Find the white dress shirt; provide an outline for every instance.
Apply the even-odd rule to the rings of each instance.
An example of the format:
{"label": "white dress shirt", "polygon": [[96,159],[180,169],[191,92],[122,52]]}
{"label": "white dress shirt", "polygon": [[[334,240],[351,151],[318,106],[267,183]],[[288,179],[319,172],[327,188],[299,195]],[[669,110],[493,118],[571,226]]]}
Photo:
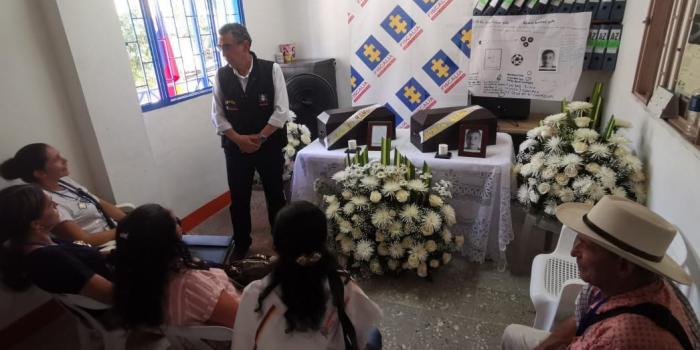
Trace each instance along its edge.
{"label": "white dress shirt", "polygon": [[[269,124],[278,128],[283,127],[288,118],[289,108],[288,97],[284,77],[281,68],[278,63],[273,63],[273,75],[272,73],[274,88],[274,110],[268,121]],[[227,130],[232,128],[230,122],[226,119],[223,104],[224,98],[219,84],[218,75],[217,73],[214,78],[213,95],[211,116],[212,122],[218,134],[222,134]],[[227,64],[226,69],[232,69],[239,81],[244,92],[245,92],[253,65],[252,63],[247,73],[242,76],[239,72],[231,66]]]}

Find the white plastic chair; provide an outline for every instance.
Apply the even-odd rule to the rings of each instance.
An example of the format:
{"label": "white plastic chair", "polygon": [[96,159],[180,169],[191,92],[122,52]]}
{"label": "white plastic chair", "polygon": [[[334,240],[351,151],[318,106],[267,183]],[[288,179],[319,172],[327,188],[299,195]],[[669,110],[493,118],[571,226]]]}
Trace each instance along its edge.
{"label": "white plastic chair", "polygon": [[91,349],[91,332],[97,332],[102,340],[105,350],[120,350],[125,349],[126,341],[126,333],[122,328],[117,328],[108,330],[101,322],[88,312],[88,310],[98,311],[111,309],[111,305],[101,303],[85,296],[74,294],[53,294],[54,297],[65,309],[76,317],[78,322],[78,333],[80,344],[82,349]]}
{"label": "white plastic chair", "polygon": [[533,259],[530,287],[530,296],[536,311],[536,315],[533,327],[538,329],[550,331],[555,320],[567,317],[574,314],[574,301],[585,282],[580,280],[575,258],[570,255],[576,236],[576,232],[563,225],[555,251],[551,253],[538,255]]}

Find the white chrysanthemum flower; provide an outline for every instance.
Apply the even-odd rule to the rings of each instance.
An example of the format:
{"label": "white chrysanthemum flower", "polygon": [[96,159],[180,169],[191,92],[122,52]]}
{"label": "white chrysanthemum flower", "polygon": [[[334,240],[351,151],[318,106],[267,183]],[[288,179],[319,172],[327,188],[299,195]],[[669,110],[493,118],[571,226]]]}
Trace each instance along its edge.
{"label": "white chrysanthemum flower", "polygon": [[437,245],[435,241],[433,240],[428,240],[425,244],[425,249],[426,251],[431,253],[437,250]]}
{"label": "white chrysanthemum flower", "polygon": [[389,226],[393,221],[393,216],[391,215],[391,211],[385,208],[379,208],[373,213],[371,217],[371,221],[374,226],[378,228],[385,228]]}
{"label": "white chrysanthemum flower", "polygon": [[624,166],[636,172],[640,172],[642,169],[642,164],[640,160],[635,156],[631,155],[626,155],[620,159],[620,163]]}
{"label": "white chrysanthemum flower", "polygon": [[532,190],[531,189],[528,193],[528,197],[531,203],[536,203],[538,202],[540,198],[539,194],[536,193],[536,191]]}
{"label": "white chrysanthemum flower", "polygon": [[444,252],[442,258],[443,264],[448,264],[452,259],[452,255],[450,253]]}
{"label": "white chrysanthemum flower", "polygon": [[388,181],[383,185],[382,189],[382,193],[386,196],[393,197],[397,191],[401,190],[401,187],[398,182],[392,181]]}
{"label": "white chrysanthemum flower", "polygon": [[543,126],[539,126],[532,129],[527,132],[527,137],[531,139],[534,139],[542,135]]}
{"label": "white chrysanthemum flower", "polygon": [[360,216],[356,214],[354,214],[353,216],[352,214],[351,220],[353,223],[353,224],[357,225],[361,224],[364,220],[363,217]]}
{"label": "white chrysanthemum flower", "polygon": [[572,101],[567,104],[566,108],[569,112],[573,113],[581,111],[590,111],[593,107],[592,103],[581,101]]}
{"label": "white chrysanthemum flower", "polygon": [[578,166],[582,164],[583,160],[582,157],[579,156],[575,154],[569,153],[562,157],[562,166],[564,167],[570,165]]}
{"label": "white chrysanthemum flower", "polygon": [[407,223],[412,222],[416,222],[418,221],[420,216],[420,212],[418,206],[415,204],[407,204],[409,205],[404,205],[403,209],[400,211],[399,215],[402,221]]}
{"label": "white chrysanthemum flower", "polygon": [[302,134],[300,138],[301,142],[306,145],[310,144],[311,143],[311,139],[310,135],[304,134]]}
{"label": "white chrysanthemum flower", "polygon": [[300,141],[294,138],[288,140],[291,145],[295,147],[298,147],[300,145]]}
{"label": "white chrysanthemum flower", "polygon": [[380,171],[376,173],[376,177],[379,179],[383,179],[386,178],[387,175],[386,174],[384,171]]}
{"label": "white chrysanthemum flower", "polygon": [[392,238],[397,238],[403,235],[403,228],[400,222],[396,221],[395,221],[390,225],[389,226],[388,231]]}
{"label": "white chrysanthemum flower", "polygon": [[594,182],[590,177],[586,176],[582,177],[580,177],[574,180],[572,184],[572,188],[579,194],[588,196],[592,186],[593,186]]}
{"label": "white chrysanthemum flower", "polygon": [[338,223],[340,232],[345,233],[350,233],[353,229],[353,225],[348,221],[340,219]]}
{"label": "white chrysanthemum flower", "polygon": [[329,204],[334,203],[336,203],[338,200],[336,196],[334,195],[324,195],[323,197],[325,202]]}
{"label": "white chrysanthemum flower", "polygon": [[373,243],[368,240],[361,240],[355,245],[355,250],[354,259],[361,261],[369,261],[372,257],[374,253],[374,248]]}
{"label": "white chrysanthemum flower", "polygon": [[[531,173],[535,174],[538,173],[542,166],[544,166],[546,157],[544,153],[545,152],[539,152],[532,156],[532,157],[529,164],[531,165],[532,169]],[[558,137],[555,137],[551,139],[554,139]]]}
{"label": "white chrysanthemum flower", "polygon": [[464,236],[462,235],[460,235],[455,237],[455,245],[459,248],[463,247],[465,240]]}
{"label": "white chrysanthemum flower", "polygon": [[357,240],[363,237],[364,236],[361,229],[357,227],[354,227],[352,231],[352,235],[353,239]]}
{"label": "white chrysanthemum flower", "polygon": [[422,263],[418,266],[417,271],[417,275],[422,278],[423,278],[427,277],[428,273],[427,272],[427,265],[424,263]]}
{"label": "white chrysanthemum flower", "polygon": [[368,189],[371,190],[376,189],[379,185],[379,181],[376,177],[372,176],[367,176],[360,179],[360,182],[363,187]]}
{"label": "white chrysanthemum flower", "polygon": [[631,154],[630,150],[625,147],[617,147],[614,152],[614,155],[618,158],[622,158],[626,156]]}
{"label": "white chrysanthemum flower", "polygon": [[572,144],[575,153],[580,154],[581,154],[587,151],[588,149],[588,144],[584,142],[580,141],[577,141]]}
{"label": "white chrysanthemum flower", "polygon": [[302,135],[310,135],[310,131],[308,127],[307,126],[303,124],[299,124],[298,126],[302,133]]}
{"label": "white chrysanthemum flower", "polygon": [[377,275],[382,275],[384,272],[380,263],[377,259],[374,259],[370,262],[369,267],[371,272]]}
{"label": "white chrysanthemum flower", "polygon": [[574,121],[577,127],[582,128],[586,128],[590,125],[591,119],[592,118],[586,117],[577,117],[579,118],[575,118]]}
{"label": "white chrysanthemum flower", "polygon": [[552,115],[545,117],[544,119],[544,123],[548,125],[556,125],[563,121],[567,118],[567,114],[565,113],[560,113]]}
{"label": "white chrysanthemum flower", "polygon": [[416,179],[412,180],[410,180],[407,184],[407,186],[410,190],[420,192],[426,192],[428,189],[424,181]]}
{"label": "white chrysanthemum flower", "polygon": [[295,155],[296,151],[294,147],[291,145],[289,144],[283,148],[283,151],[286,157],[289,158],[293,157]]}
{"label": "white chrysanthemum flower", "polygon": [[525,204],[528,202],[528,188],[527,184],[522,184],[519,188],[517,193],[517,197],[519,202]]}
{"label": "white chrysanthemum flower", "polygon": [[440,264],[438,260],[434,259],[433,258],[430,262],[430,267],[434,269],[438,268]]}
{"label": "white chrysanthemum flower", "polygon": [[446,228],[442,230],[441,237],[442,238],[444,242],[449,243],[451,242],[453,237],[451,231],[448,229]]}
{"label": "white chrysanthemum flower", "polygon": [[380,192],[376,191],[372,191],[369,198],[371,202],[376,203],[380,202],[382,198],[382,196]]}
{"label": "white chrysanthemum flower", "polygon": [[390,270],[394,271],[395,270],[399,267],[399,265],[398,261],[393,259],[389,259],[387,263],[387,267],[388,266]]}
{"label": "white chrysanthemum flower", "polygon": [[598,183],[594,182],[590,188],[588,195],[590,199],[594,201],[595,202],[599,201],[604,196],[605,196],[606,192],[603,186],[602,186]]}
{"label": "white chrysanthemum flower", "polygon": [[611,192],[612,195],[618,196],[626,198],[628,197],[627,192],[624,187],[623,187],[617,186],[619,187],[615,187]]}
{"label": "white chrysanthemum flower", "polygon": [[415,257],[421,262],[423,262],[427,260],[428,256],[428,252],[422,244],[416,244],[415,246],[411,247],[410,251],[410,255]]}
{"label": "white chrysanthemum flower", "polygon": [[428,210],[423,219],[422,233],[427,236],[431,235],[442,227],[442,219],[439,214],[431,210]]}
{"label": "white chrysanthemum flower", "polygon": [[298,128],[298,124],[293,122],[289,122],[288,124],[287,122],[287,131],[290,132],[296,131]]}
{"label": "white chrysanthemum flower", "polygon": [[346,180],[348,176],[348,174],[346,171],[342,170],[336,173],[332,176],[332,180],[333,180],[337,182],[342,182]]}
{"label": "white chrysanthemum flower", "polygon": [[574,131],[574,137],[576,140],[590,143],[594,142],[598,139],[599,135],[596,131],[589,128],[582,128]]}
{"label": "white chrysanthemum flower", "polygon": [[594,162],[586,164],[585,168],[586,170],[587,171],[594,174],[600,171],[601,166],[597,163]]}
{"label": "white chrysanthemum flower", "polygon": [[519,147],[519,152],[522,152],[530,148],[537,146],[539,143],[534,139],[527,139],[521,143]]}
{"label": "white chrysanthemum flower", "polygon": [[405,249],[403,245],[402,247],[402,244],[398,242],[394,242],[389,245],[388,249],[389,255],[390,256],[395,259],[399,259],[403,257],[404,255]]}
{"label": "white chrysanthemum flower", "polygon": [[617,134],[612,135],[608,140],[609,143],[621,146],[624,145],[631,143],[632,142],[625,137],[616,133]]}
{"label": "white chrysanthemum flower", "polygon": [[549,152],[558,153],[562,151],[561,146],[562,148],[562,140],[559,136],[554,136],[547,140],[545,144],[545,150],[546,148]]}
{"label": "white chrysanthemum flower", "polygon": [[555,214],[555,210],[557,206],[557,204],[555,201],[551,200],[545,202],[545,205],[544,210],[546,214],[553,215]]}
{"label": "white chrysanthemum flower", "polygon": [[524,163],[520,169],[520,174],[525,177],[530,176],[533,172],[533,166],[529,163],[525,164]]}
{"label": "white chrysanthemum flower", "polygon": [[358,196],[353,196],[350,201],[358,208],[367,207],[369,204],[369,199],[365,196],[360,196],[362,195]]}
{"label": "white chrysanthemum flower", "polygon": [[572,164],[568,164],[564,169],[564,174],[569,177],[572,178],[577,176],[578,174],[578,170],[576,166]]}
{"label": "white chrysanthemum flower", "polygon": [[546,182],[541,182],[537,187],[538,192],[543,195],[548,193],[549,192],[551,188],[550,184]]}
{"label": "white chrysanthemum flower", "polygon": [[444,202],[439,196],[432,194],[429,197],[429,204],[434,207],[441,207],[444,203]]}
{"label": "white chrysanthemum flower", "polygon": [[[611,189],[615,187],[616,183],[616,172],[611,169],[607,167],[603,166],[595,175],[599,180],[602,186],[607,189]],[[593,200],[598,200],[597,198]]]}
{"label": "white chrysanthemum flower", "polygon": [[441,210],[443,215],[445,219],[445,223],[449,226],[454,225],[456,222],[456,213],[454,209],[451,205],[447,204],[443,206]]}
{"label": "white chrysanthemum flower", "polygon": [[399,190],[396,194],[396,198],[398,202],[403,203],[407,201],[409,199],[410,195],[408,191],[404,190]]}
{"label": "white chrysanthemum flower", "polygon": [[352,215],[355,211],[355,204],[351,203],[353,202],[348,202],[343,206],[343,210],[344,214],[348,215],[348,216]]}
{"label": "white chrysanthemum flower", "polygon": [[326,209],[325,213],[327,218],[330,219],[336,216],[337,213],[340,208],[340,204],[337,202],[333,202],[335,203],[330,203]]}
{"label": "white chrysanthemum flower", "polygon": [[346,254],[348,254],[352,252],[355,248],[355,241],[352,239],[348,237],[343,237],[340,242],[341,251]]}
{"label": "white chrysanthemum flower", "polygon": [[553,128],[548,126],[544,126],[542,127],[541,136],[545,138],[553,136],[556,132],[557,131]]}
{"label": "white chrysanthemum flower", "polygon": [[602,158],[606,158],[610,156],[610,151],[607,145],[602,143],[594,143],[592,144],[591,144],[588,150],[593,158],[601,159]]}
{"label": "white chrysanthemum flower", "polygon": [[558,185],[563,186],[567,185],[569,181],[569,177],[565,174],[564,173],[560,173],[555,176],[555,180]]}
{"label": "white chrysanthemum flower", "polygon": [[557,170],[554,168],[550,167],[546,167],[542,172],[541,175],[542,179],[548,180],[553,178],[557,174]]}
{"label": "white chrysanthemum flower", "polygon": [[562,167],[566,165],[562,163],[563,157],[559,155],[555,154],[550,154],[545,160],[545,165],[549,167],[556,168]]}
{"label": "white chrysanthemum flower", "polygon": [[569,188],[562,188],[559,193],[559,197],[562,202],[572,202],[575,198],[573,190]]}

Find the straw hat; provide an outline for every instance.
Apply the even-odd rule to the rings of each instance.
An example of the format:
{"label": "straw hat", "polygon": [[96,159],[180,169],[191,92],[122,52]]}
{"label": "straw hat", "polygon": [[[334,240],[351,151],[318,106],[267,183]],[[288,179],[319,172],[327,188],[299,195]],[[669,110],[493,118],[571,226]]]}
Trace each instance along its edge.
{"label": "straw hat", "polygon": [[684,284],[692,283],[691,277],[674,261],[665,253],[676,235],[676,228],[664,219],[644,206],[623,197],[607,195],[603,197],[595,206],[579,203],[566,203],[557,207],[556,216],[564,224],[609,251],[639,266]]}

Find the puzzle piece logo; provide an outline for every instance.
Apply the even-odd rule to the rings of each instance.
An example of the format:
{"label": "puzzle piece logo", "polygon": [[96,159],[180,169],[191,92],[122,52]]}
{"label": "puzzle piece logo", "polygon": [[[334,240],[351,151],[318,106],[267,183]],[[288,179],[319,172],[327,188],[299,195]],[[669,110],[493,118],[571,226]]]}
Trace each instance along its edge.
{"label": "puzzle piece logo", "polygon": [[395,61],[395,59],[383,45],[371,34],[364,43],[357,49],[356,54],[361,60],[364,63],[378,76],[381,76]]}
{"label": "puzzle piece logo", "polygon": [[424,12],[433,20],[439,16],[454,0],[413,0],[421,9]]}
{"label": "puzzle piece logo", "polygon": [[401,87],[396,93],[396,95],[406,106],[412,112],[429,100],[434,101],[428,92],[415,78],[411,78],[408,82]]}
{"label": "puzzle piece logo", "polygon": [[465,75],[451,58],[443,51],[439,50],[436,54],[425,63],[422,68],[425,72],[444,92],[448,92],[458,83],[463,79]]}
{"label": "puzzle piece logo", "polygon": [[470,20],[452,37],[451,41],[470,59],[471,54],[472,42],[472,20]]}
{"label": "puzzle piece logo", "polygon": [[357,102],[362,96],[370,87],[369,83],[360,75],[355,68],[351,66],[351,74],[350,79],[352,95],[353,102]]}
{"label": "puzzle piece logo", "polygon": [[409,34],[416,25],[415,21],[399,6],[396,6],[382,22],[381,27],[397,42],[401,42],[401,40]]}

